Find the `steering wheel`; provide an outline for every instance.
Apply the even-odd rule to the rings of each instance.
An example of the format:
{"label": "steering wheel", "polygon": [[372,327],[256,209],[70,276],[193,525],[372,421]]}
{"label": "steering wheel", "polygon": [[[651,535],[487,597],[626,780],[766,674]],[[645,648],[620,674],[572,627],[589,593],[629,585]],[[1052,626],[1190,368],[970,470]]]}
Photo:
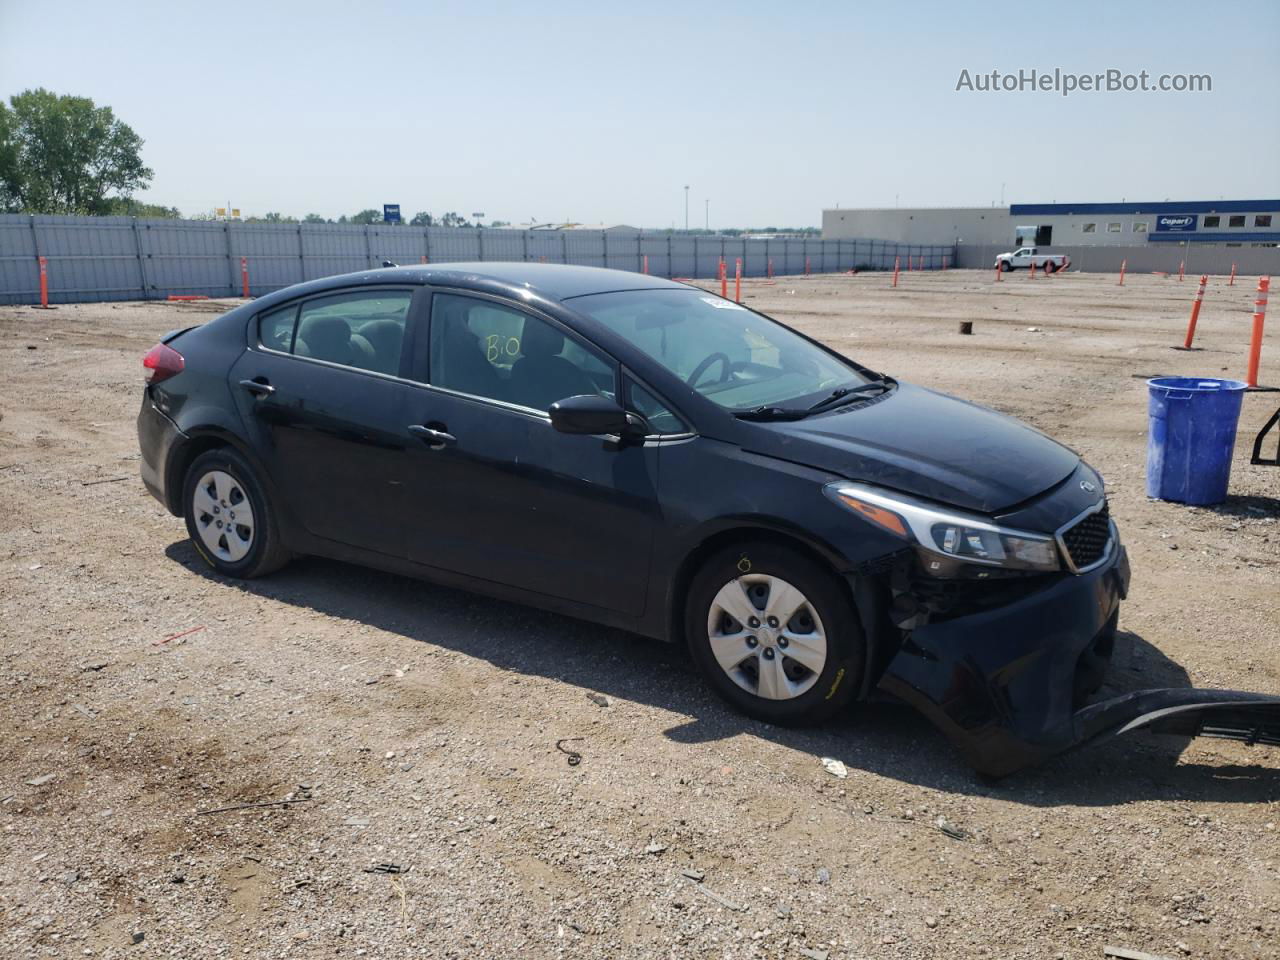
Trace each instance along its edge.
{"label": "steering wheel", "polygon": [[687,382],[689,386],[696,386],[704,373],[718,360],[722,365],[721,382],[728,380],[732,372],[732,361],[725,353],[717,351],[710,354],[699,363],[688,377]]}

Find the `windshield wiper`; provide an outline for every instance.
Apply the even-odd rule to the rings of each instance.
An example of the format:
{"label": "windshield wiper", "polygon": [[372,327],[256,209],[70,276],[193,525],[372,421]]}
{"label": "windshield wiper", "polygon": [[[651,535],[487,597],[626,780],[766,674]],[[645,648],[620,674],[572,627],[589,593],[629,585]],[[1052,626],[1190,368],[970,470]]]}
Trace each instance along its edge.
{"label": "windshield wiper", "polygon": [[738,419],[754,421],[773,421],[798,420],[836,405],[858,399],[871,399],[862,395],[874,390],[887,391],[893,383],[886,378],[851,387],[842,387],[832,392],[829,396],[807,408],[792,408],[764,405],[748,410],[736,411],[732,414]]}
{"label": "windshield wiper", "polygon": [[770,421],[797,420],[806,416],[808,411],[800,409],[795,409],[764,405],[749,410],[735,411],[732,416],[742,420],[755,421]]}
{"label": "windshield wiper", "polygon": [[847,397],[854,397],[875,390],[885,391],[891,386],[887,380],[875,380],[858,386],[838,388],[825,398],[807,408],[804,413],[813,413],[836,405]]}

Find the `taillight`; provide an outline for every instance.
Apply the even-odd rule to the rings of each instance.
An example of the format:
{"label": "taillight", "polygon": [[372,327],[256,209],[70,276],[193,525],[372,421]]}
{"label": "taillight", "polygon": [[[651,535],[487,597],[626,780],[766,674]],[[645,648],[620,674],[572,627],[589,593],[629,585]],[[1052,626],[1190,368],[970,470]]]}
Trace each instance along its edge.
{"label": "taillight", "polygon": [[183,371],[185,363],[183,356],[165,344],[161,343],[154,346],[143,358],[143,366],[150,372],[146,381],[150,384],[159,383]]}

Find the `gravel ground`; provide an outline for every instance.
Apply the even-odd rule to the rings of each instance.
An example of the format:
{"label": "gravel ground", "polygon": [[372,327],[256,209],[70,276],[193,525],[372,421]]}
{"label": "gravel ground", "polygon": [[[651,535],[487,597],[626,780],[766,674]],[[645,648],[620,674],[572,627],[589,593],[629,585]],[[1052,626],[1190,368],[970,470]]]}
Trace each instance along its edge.
{"label": "gravel ground", "polygon": [[[902,707],[872,705],[818,730],[785,731],[737,717],[707,692],[681,649],[540,612],[329,561],[306,559],[261,582],[229,583],[203,570],[177,521],[138,482],[134,428],[143,353],[165,330],[203,320],[226,305],[149,303],[0,309],[0,956],[9,957],[707,957],[746,958],[1101,957],[1108,943],[1172,957],[1280,957],[1280,752],[1230,743],[1133,736],[1068,756],[994,785],[977,780],[926,722]],[[1210,285],[1195,352],[1176,351],[1195,284],[1148,276],[1027,278],[954,271],[905,275],[895,291],[884,273],[747,283],[748,302],[821,338],[869,365],[1016,414],[1075,447],[1104,473],[1135,570],[1112,679],[1105,691],[1191,683],[1280,693],[1280,470],[1248,465],[1246,443],[1278,402],[1274,393],[1246,396],[1230,500],[1209,510],[1148,501],[1144,495],[1145,375],[1241,375],[1253,281]],[[1280,381],[1280,343],[1271,336],[1263,380]],[[845,762],[847,780],[823,771],[822,756]],[[965,832],[959,840],[936,829],[939,816]],[[270,799],[290,804],[209,812]],[[956,334],[959,319],[975,321],[974,337]]]}

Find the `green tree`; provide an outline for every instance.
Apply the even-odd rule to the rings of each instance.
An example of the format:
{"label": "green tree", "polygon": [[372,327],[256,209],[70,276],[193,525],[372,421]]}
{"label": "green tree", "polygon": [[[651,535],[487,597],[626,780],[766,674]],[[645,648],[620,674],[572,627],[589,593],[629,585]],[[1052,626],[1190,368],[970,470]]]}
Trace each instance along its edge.
{"label": "green tree", "polygon": [[103,212],[107,214],[152,219],[178,219],[183,216],[178,208],[141,202],[130,198],[110,198]]}
{"label": "green tree", "polygon": [[382,222],[382,215],[381,211],[370,208],[362,210],[351,217],[348,222],[355,224],[362,225],[378,223]]}
{"label": "green tree", "polygon": [[450,211],[441,217],[439,223],[445,227],[459,227],[467,225],[467,220],[456,212]]}
{"label": "green tree", "polygon": [[154,172],[143,164],[140,154],[143,141],[130,127],[116,118],[110,107],[97,107],[90,98],[58,95],[41,87],[13,95],[0,125],[0,200],[8,209],[36,213],[63,214],[100,214],[110,212],[113,201],[127,198],[135,191],[147,187]]}
{"label": "green tree", "polygon": [[434,225],[435,221],[433,217],[429,212],[419,211],[409,220],[409,225],[414,226],[422,226],[429,227]]}
{"label": "green tree", "polygon": [[17,208],[20,187],[18,179],[17,146],[13,136],[13,114],[4,102],[0,100],[0,212]]}
{"label": "green tree", "polygon": [[304,216],[302,223],[328,223],[329,221],[324,217],[315,213],[309,213]]}

